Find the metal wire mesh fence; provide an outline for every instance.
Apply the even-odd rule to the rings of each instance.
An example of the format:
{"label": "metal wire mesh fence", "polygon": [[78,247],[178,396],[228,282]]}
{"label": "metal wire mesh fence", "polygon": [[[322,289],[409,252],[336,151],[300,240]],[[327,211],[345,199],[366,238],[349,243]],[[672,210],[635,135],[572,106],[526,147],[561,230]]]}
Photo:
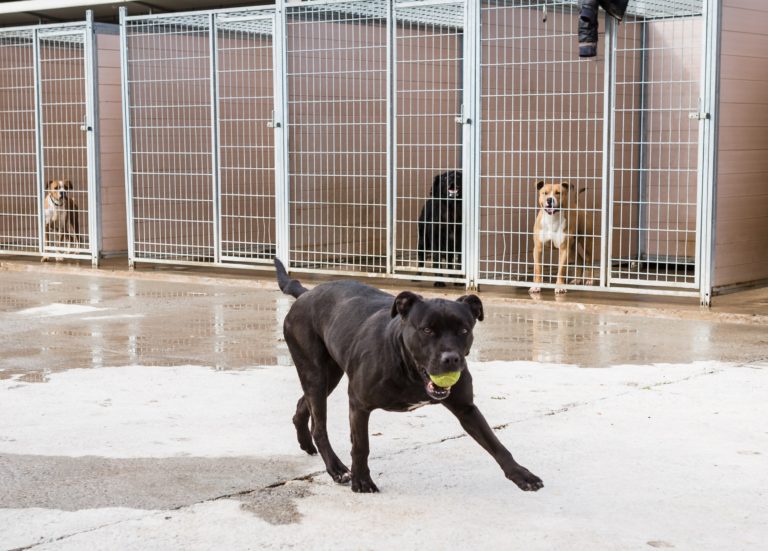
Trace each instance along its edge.
{"label": "metal wire mesh fence", "polygon": [[293,269],[337,273],[376,274],[467,283],[570,288],[617,288],[694,294],[698,282],[700,209],[699,108],[703,48],[701,0],[632,0],[621,25],[601,12],[598,57],[578,58],[578,1],[566,0],[311,0],[258,11],[232,10],[169,16],[131,16],[124,21],[134,259],[148,261],[265,264],[280,250]]}
{"label": "metal wire mesh fence", "polygon": [[385,272],[387,268],[387,187],[388,183],[387,62],[387,2],[377,0],[365,2],[310,3],[288,7],[286,27],[286,82],[288,98],[290,214],[290,254],[292,265],[299,268],[364,272]]}
{"label": "metal wire mesh fence", "polygon": [[24,31],[8,36],[0,35],[0,250],[11,252],[39,252],[39,218],[40,202],[37,183],[35,68],[35,43],[32,31]]}
{"label": "metal wire mesh fence", "polygon": [[[46,252],[87,252],[89,248],[88,215],[88,193],[87,136],[85,36],[82,31],[42,36],[39,41],[40,85],[42,164],[46,196],[44,200],[45,223],[44,242]],[[57,211],[62,209],[66,212],[60,215]]]}
{"label": "metal wire mesh fence", "polygon": [[225,261],[269,261],[275,254],[276,235],[275,182],[275,133],[273,129],[274,93],[273,50],[274,18],[270,15],[261,16],[242,15],[232,18],[218,18],[216,22],[217,32],[216,52],[217,56],[218,126],[221,257]]}
{"label": "metal wire mesh fence", "polygon": [[489,282],[502,281],[528,285],[557,284],[561,254],[566,256],[568,281],[573,284],[593,284],[599,282],[599,270],[595,269],[600,248],[600,213],[602,204],[604,93],[604,65],[599,60],[581,61],[574,52],[577,36],[578,15],[569,2],[542,0],[538,2],[487,2],[482,5],[481,117],[483,121],[480,160],[480,278]]}
{"label": "metal wire mesh fence", "polygon": [[180,20],[155,19],[130,21],[125,28],[128,51],[126,71],[130,100],[129,108],[130,126],[127,130],[132,148],[130,154],[134,255],[144,259],[207,262],[214,261],[214,184],[212,150],[212,111],[210,37],[210,17],[194,16]]}
{"label": "metal wire mesh fence", "polygon": [[83,258],[99,254],[93,249],[89,209],[93,183],[90,178],[88,133],[92,128],[88,116],[93,75],[89,73],[89,61],[92,54],[88,47],[90,23],[8,29],[0,29],[0,252],[49,256]]}
{"label": "metal wire mesh fence", "polygon": [[463,175],[462,168],[463,138],[461,130],[464,70],[464,2],[440,2],[427,5],[395,4],[394,12],[395,40],[394,70],[395,84],[395,199],[394,204],[395,268],[405,273],[414,271],[434,276],[461,275],[463,271]]}
{"label": "metal wire mesh fence", "polygon": [[653,12],[627,18],[621,29],[623,40],[616,50],[615,153],[611,238],[613,243],[610,281],[618,283],[636,283],[641,285],[692,286],[696,283],[698,192],[699,99],[701,94],[701,70],[703,21],[700,1],[659,4]]}

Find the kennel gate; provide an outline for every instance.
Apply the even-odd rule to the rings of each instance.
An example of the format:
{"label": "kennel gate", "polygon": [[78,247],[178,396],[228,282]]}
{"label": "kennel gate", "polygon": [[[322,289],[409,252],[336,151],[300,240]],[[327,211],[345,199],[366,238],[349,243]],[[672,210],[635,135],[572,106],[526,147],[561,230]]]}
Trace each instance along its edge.
{"label": "kennel gate", "polygon": [[[481,284],[532,286],[536,181],[567,181],[571,187],[573,214],[582,214],[591,227],[576,238],[578,251],[591,239],[591,257],[579,260],[583,274],[569,273],[567,288],[697,295],[709,243],[704,236],[711,174],[701,167],[711,130],[711,73],[702,62],[710,47],[702,29],[714,0],[632,0],[621,24],[601,15],[599,56],[591,61],[577,58],[577,0],[311,0],[265,8],[123,18],[129,194],[132,216],[131,261],[267,266],[275,252],[298,271],[461,281],[471,288]],[[434,175],[451,170],[464,172],[460,266],[417,266],[418,218]],[[266,54],[252,67],[238,67],[239,56],[257,36]],[[558,259],[551,245],[544,257],[544,287],[554,287],[551,269]],[[261,20],[251,29],[221,27],[226,19]],[[227,62],[226,33],[239,33]],[[273,17],[271,33],[262,26]],[[248,90],[260,81],[262,90]]]}
{"label": "kennel gate", "polygon": [[[0,29],[0,167],[0,254],[51,256],[66,258],[89,258],[97,265],[99,254],[98,191],[97,129],[94,28],[89,11],[85,22]],[[51,180],[71,180],[73,188],[69,195],[77,204],[75,212],[79,222],[79,231],[67,239],[46,232],[43,204],[47,183]]]}
{"label": "kennel gate", "polygon": [[128,209],[129,265],[137,261],[179,264],[217,263],[233,266],[271,263],[277,239],[275,194],[281,167],[274,159],[279,150],[275,129],[275,89],[280,79],[273,79],[274,57],[280,53],[273,40],[275,23],[273,9],[252,9],[226,13],[202,12],[197,13],[128,17],[121,11],[121,41],[126,160],[126,189]]}
{"label": "kennel gate", "polygon": [[[571,215],[582,215],[593,228],[577,238],[594,240],[593,254],[570,269],[568,288],[698,296],[709,245],[702,237],[710,177],[702,165],[706,139],[710,139],[712,95],[707,92],[707,78],[712,78],[702,63],[709,47],[704,31],[706,16],[713,3],[700,0],[631,0],[621,24],[601,12],[598,59],[581,61],[576,54],[578,11],[576,1],[550,0],[504,0],[481,3],[481,112],[479,180],[480,196],[479,283],[532,286],[534,223],[538,210],[535,186],[539,180],[570,183]],[[554,287],[558,252],[550,243],[544,255],[545,278],[540,287]],[[576,267],[583,269],[583,278],[574,272]]]}

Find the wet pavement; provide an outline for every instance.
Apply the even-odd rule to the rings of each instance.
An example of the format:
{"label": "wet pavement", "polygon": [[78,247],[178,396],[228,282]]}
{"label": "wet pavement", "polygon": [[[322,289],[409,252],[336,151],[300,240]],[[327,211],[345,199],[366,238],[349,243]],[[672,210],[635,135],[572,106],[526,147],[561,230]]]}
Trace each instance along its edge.
{"label": "wet pavement", "polygon": [[[687,302],[569,294],[564,301],[530,300],[524,292],[482,292],[487,319],[478,325],[470,361],[478,405],[519,461],[544,478],[545,488],[537,494],[521,494],[442,408],[423,408],[407,414],[373,413],[371,470],[383,494],[362,497],[330,482],[319,459],[299,451],[290,421],[300,389],[279,327],[293,299],[280,294],[269,273],[212,274],[183,270],[93,270],[76,266],[2,261],[0,269],[0,550],[9,549],[388,549],[508,549],[511,533],[524,549],[760,549],[766,539],[768,419],[768,291],[756,290],[726,298],[710,311]],[[345,392],[339,388],[329,402],[329,432],[340,458],[350,457]],[[459,289],[440,295],[425,284],[386,282],[386,290],[415,289],[430,296],[459,296]]]}
{"label": "wet pavement", "polygon": [[[31,264],[30,269],[0,270],[0,315],[2,319],[0,379],[20,375],[27,381],[43,381],[47,374],[68,369],[129,365],[152,365],[159,366],[204,365],[223,370],[246,369],[262,365],[292,365],[281,335],[281,322],[293,299],[279,293],[269,274],[257,274],[248,279],[213,279],[166,272],[159,277],[153,272],[92,275],[91,270],[76,271],[38,268]],[[582,303],[577,296],[560,303],[510,298],[502,294],[482,292],[487,320],[479,325],[471,358],[476,361],[519,360],[573,364],[583,367],[606,367],[619,364],[679,363],[705,359],[740,363],[768,355],[768,326],[728,312],[710,314],[700,309],[681,309],[676,304],[638,308]],[[408,282],[408,286],[387,285],[393,294],[407,287],[432,296],[458,297],[460,289],[439,296],[429,287]],[[768,304],[764,309],[768,321]]]}

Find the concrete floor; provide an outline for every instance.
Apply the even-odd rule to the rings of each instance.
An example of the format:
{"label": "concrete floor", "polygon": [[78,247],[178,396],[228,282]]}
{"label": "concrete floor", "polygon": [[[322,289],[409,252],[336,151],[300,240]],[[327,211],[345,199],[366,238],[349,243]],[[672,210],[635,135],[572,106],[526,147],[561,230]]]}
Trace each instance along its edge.
{"label": "concrete floor", "polygon": [[[279,294],[270,274],[211,274],[193,270],[145,269],[130,273],[116,265],[97,271],[66,263],[61,265],[12,260],[0,262],[0,547],[48,549],[222,549],[302,548],[321,549],[464,548],[509,549],[510,537],[523,549],[630,549],[661,547],[684,549],[759,549],[768,535],[767,463],[768,290],[725,296],[708,311],[690,302],[570,293],[564,301],[530,300],[524,292],[482,292],[487,319],[478,326],[470,363],[475,378],[478,404],[521,463],[544,478],[546,488],[534,495],[519,492],[442,408],[424,408],[408,414],[375,413],[372,419],[372,470],[383,494],[360,497],[330,482],[318,458],[305,456],[295,443],[290,417],[300,390],[279,327],[293,299]],[[343,459],[349,452],[345,394],[342,389],[333,394],[329,422],[333,443]],[[390,291],[409,288],[436,295],[426,284],[387,282]]]}

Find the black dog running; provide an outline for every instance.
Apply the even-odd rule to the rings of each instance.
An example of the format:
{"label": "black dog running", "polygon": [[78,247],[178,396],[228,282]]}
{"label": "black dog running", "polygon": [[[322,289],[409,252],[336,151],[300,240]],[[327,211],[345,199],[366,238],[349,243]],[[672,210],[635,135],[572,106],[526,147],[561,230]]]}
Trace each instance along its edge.
{"label": "black dog running", "polygon": [[[543,487],[542,481],[515,461],[510,453],[499,441],[474,403],[472,379],[465,360],[473,341],[472,331],[476,321],[483,320],[483,305],[476,295],[466,295],[455,300],[427,299],[406,290],[396,297],[355,281],[340,281],[325,283],[309,290],[289,277],[282,263],[276,259],[277,279],[281,290],[297,299],[284,320],[284,335],[297,370],[304,393],[299,400],[293,419],[300,447],[309,454],[320,453],[331,477],[338,483],[351,482],[353,492],[378,492],[368,469],[368,421],[372,410],[407,411],[426,404],[441,403],[456,416],[467,433],[492,455],[507,477],[523,490],[535,491]],[[349,380],[349,403],[352,446],[352,471],[348,469],[331,448],[326,428],[326,399],[345,373]],[[434,379],[457,372],[461,372],[457,382],[449,389],[436,385]],[[311,433],[309,427],[310,415],[312,419]]]}

